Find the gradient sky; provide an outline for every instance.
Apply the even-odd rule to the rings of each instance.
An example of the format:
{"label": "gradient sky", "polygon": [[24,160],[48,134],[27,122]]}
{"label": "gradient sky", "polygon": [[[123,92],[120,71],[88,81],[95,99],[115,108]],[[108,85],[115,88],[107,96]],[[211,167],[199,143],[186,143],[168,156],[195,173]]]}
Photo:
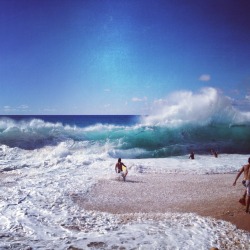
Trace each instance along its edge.
{"label": "gradient sky", "polygon": [[187,90],[195,92],[206,86],[217,88],[224,95],[231,97],[234,105],[241,109],[250,110],[250,0],[244,0],[81,0],[0,0],[0,114],[148,114],[152,103],[176,91]]}

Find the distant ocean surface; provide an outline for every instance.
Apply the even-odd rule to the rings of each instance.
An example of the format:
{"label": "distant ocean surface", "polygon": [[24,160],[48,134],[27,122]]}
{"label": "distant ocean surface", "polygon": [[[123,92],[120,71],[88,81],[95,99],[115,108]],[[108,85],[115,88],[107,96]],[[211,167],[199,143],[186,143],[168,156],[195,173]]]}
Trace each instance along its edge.
{"label": "distant ocean surface", "polygon": [[250,152],[250,126],[248,122],[237,124],[231,122],[223,123],[212,122],[204,124],[183,124],[176,126],[171,126],[168,124],[147,124],[147,117],[128,115],[84,115],[80,116],[72,115],[52,115],[50,116],[0,116],[0,143],[12,147],[17,147],[30,150],[57,144],[64,141],[85,142],[98,145],[100,147],[106,146],[107,152],[111,157],[134,158],[160,158],[164,157],[185,155],[192,151],[199,154],[208,154],[212,148],[220,153],[233,154],[245,154]]}
{"label": "distant ocean surface", "polygon": [[[127,224],[123,224],[119,215],[84,210],[73,201],[72,195],[84,198],[99,179],[113,180],[117,178],[114,168],[118,157],[122,159],[129,169],[128,181],[131,176],[140,179],[142,174],[156,173],[160,174],[181,173],[196,175],[205,174],[236,173],[241,166],[246,163],[250,152],[250,134],[249,119],[197,119],[187,122],[176,117],[172,120],[165,116],[94,116],[58,116],[0,116],[0,249],[74,249],[69,246],[81,249],[94,249],[95,244],[99,245],[101,249],[190,249],[208,249],[208,246],[217,246],[220,250],[225,241],[233,249],[249,249],[250,241],[250,234],[237,229],[231,224],[197,216],[192,214],[163,214],[161,220],[149,220],[142,214],[134,215],[135,219]],[[211,148],[219,152],[219,157],[215,158],[210,155]],[[195,160],[188,159],[190,151],[195,151]]]}

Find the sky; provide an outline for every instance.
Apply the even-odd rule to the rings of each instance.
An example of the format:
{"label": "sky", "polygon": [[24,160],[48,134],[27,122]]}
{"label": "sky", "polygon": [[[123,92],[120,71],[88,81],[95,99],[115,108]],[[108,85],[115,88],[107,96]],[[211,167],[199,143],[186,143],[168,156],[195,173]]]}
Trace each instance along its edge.
{"label": "sky", "polygon": [[196,93],[207,87],[213,88],[232,100],[232,105],[241,110],[250,111],[250,0],[244,0],[81,0],[0,0],[0,115],[57,114],[77,114],[81,115],[98,114],[135,114],[142,115],[149,114],[154,104],[178,91],[189,91]]}

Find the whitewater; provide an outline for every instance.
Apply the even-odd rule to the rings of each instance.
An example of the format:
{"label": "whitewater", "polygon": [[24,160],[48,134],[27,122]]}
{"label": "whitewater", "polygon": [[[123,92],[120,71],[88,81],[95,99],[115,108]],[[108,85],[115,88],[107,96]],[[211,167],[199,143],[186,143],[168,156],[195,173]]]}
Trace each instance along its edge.
{"label": "whitewater", "polygon": [[[250,249],[250,234],[237,228],[230,223],[187,213],[165,213],[152,216],[141,213],[133,215],[134,219],[124,224],[121,215],[84,210],[74,202],[74,195],[85,197],[99,180],[112,180],[117,178],[114,169],[118,157],[122,158],[128,167],[130,176],[139,177],[144,174],[162,174],[179,173],[196,175],[232,173],[236,174],[239,169],[248,160],[250,148],[249,114],[236,110],[232,107],[229,99],[221,95],[214,89],[206,89],[197,94],[186,92],[178,93],[156,104],[158,110],[152,110],[152,115],[143,117],[139,116],[0,116],[0,123],[0,240],[0,249],[69,249],[74,246],[80,249],[155,249],[208,249],[208,245],[220,247],[226,244],[228,249]],[[210,156],[210,152],[211,147],[219,152],[219,159]],[[195,151],[195,161],[188,160],[190,151]],[[200,106],[195,105],[199,100]]]}

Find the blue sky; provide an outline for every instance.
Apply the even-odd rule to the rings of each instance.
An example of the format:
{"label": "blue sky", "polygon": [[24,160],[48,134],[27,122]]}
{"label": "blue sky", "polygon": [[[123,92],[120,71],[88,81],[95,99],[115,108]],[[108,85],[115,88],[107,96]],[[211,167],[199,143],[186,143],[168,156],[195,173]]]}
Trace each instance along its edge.
{"label": "blue sky", "polygon": [[189,0],[33,0],[0,0],[0,114],[148,114],[153,103],[164,98],[173,92],[187,90],[195,93],[204,87],[212,87],[231,98],[233,105],[240,109],[250,110],[250,0]]}

